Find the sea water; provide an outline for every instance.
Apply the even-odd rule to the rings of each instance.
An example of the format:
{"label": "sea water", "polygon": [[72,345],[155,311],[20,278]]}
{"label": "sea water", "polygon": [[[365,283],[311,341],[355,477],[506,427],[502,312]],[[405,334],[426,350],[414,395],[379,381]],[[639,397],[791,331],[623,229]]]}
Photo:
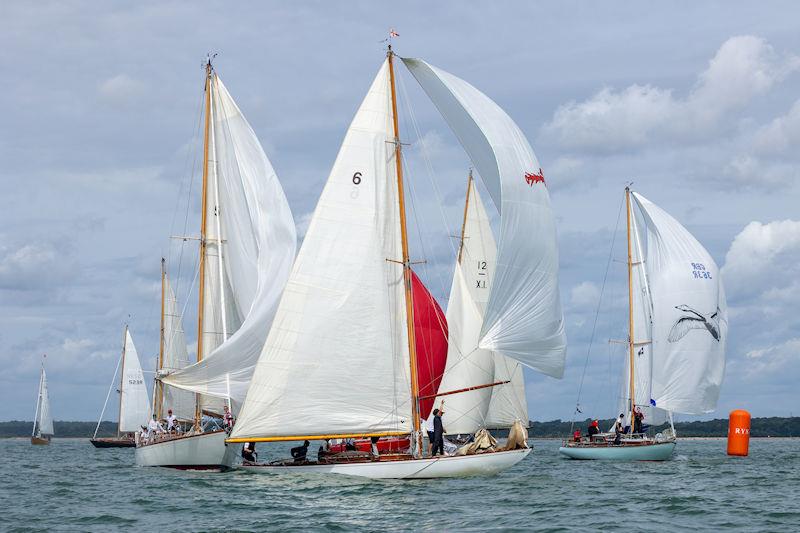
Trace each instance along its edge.
{"label": "sea water", "polygon": [[[26,439],[0,440],[0,497],[5,509],[0,514],[0,531],[105,531],[123,529],[140,532],[230,530],[253,531],[286,530],[374,531],[379,530],[442,530],[451,531],[516,530],[566,531],[581,530],[669,531],[684,530],[800,531],[800,439],[752,439],[749,457],[726,457],[724,439],[680,440],[672,460],[658,463],[621,463],[565,460],[558,455],[559,441],[533,440],[534,451],[523,462],[495,477],[438,480],[376,481],[345,477],[295,474],[260,475],[239,471],[224,473],[187,472],[134,466],[134,449],[94,449],[86,439],[54,439],[50,446],[31,446]],[[290,443],[258,445],[259,458],[275,459],[287,456]]]}

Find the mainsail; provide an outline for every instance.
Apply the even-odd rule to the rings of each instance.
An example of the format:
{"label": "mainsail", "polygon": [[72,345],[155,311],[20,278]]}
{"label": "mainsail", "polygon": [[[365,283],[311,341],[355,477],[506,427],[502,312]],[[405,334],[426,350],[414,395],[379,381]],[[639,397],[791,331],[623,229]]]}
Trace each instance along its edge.
{"label": "mainsail", "polygon": [[726,299],[718,267],[706,249],[673,217],[639,194],[632,193],[635,204],[639,208],[644,227],[633,232],[635,245],[633,251],[645,262],[642,274],[634,277],[634,325],[634,333],[635,349],[635,367],[636,404],[650,405],[662,410],[688,414],[702,414],[715,410],[724,373],[728,325]]}
{"label": "mainsail", "polygon": [[211,112],[205,210],[205,245],[202,316],[200,361],[163,378],[163,384],[202,394],[206,397],[226,398],[238,403],[242,402],[271,324],[295,254],[296,236],[293,218],[279,181],[256,136],[218,76],[214,73],[209,86]]}
{"label": "mainsail", "polygon": [[554,217],[541,168],[527,140],[514,122],[497,104],[464,80],[417,59],[402,59],[457,136],[479,173],[501,215],[501,226],[495,273],[481,328],[479,347],[510,357],[545,374],[559,378],[563,376],[566,347],[566,339],[557,278],[558,258]]}
{"label": "mainsail", "polygon": [[37,415],[34,424],[34,435],[54,435],[54,431],[52,415],[50,406],[46,372],[43,365],[41,371]]}
{"label": "mainsail", "polygon": [[138,354],[128,329],[126,327],[122,366],[122,370],[120,395],[119,428],[119,433],[134,432],[140,429],[142,425],[146,425],[150,414],[150,407],[147,389]]}
{"label": "mainsail", "polygon": [[399,206],[389,74],[388,60],[379,71],[350,126],[317,205],[256,368],[247,396],[231,438],[274,438],[353,434],[408,433],[413,429],[404,290]]}

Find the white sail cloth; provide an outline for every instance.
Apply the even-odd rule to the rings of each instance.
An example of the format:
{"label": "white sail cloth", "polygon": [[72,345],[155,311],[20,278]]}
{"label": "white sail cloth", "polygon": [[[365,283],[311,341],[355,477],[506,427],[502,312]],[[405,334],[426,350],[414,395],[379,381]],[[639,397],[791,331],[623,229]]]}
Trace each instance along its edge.
{"label": "white sail cloth", "polygon": [[[258,358],[269,330],[296,252],[296,234],[292,215],[279,181],[254,132],[218,77],[214,76],[211,84],[213,133],[211,145],[209,189],[206,193],[208,203],[213,206],[207,225],[209,232],[206,262],[209,272],[206,278],[205,311],[213,313],[204,329],[204,343],[216,348],[199,362],[169,375],[161,380],[168,385],[218,398],[229,398],[238,404],[244,399]],[[221,261],[222,271],[217,267]]]}
{"label": "white sail cloth", "polygon": [[[491,288],[496,262],[496,246],[488,216],[475,184],[470,180],[468,187],[462,245],[460,251],[460,261],[457,260],[447,310],[447,321],[450,332],[446,367],[439,390],[448,391],[502,381],[514,381],[512,383],[455,394],[447,398],[443,422],[449,434],[472,434],[483,427],[498,427],[509,426],[520,416],[527,422],[527,408],[524,397],[524,385],[521,380],[522,370],[517,362],[500,355],[478,347],[480,328]],[[517,398],[519,392],[515,387],[521,387],[522,403]]]}
{"label": "white sail cloth", "polygon": [[40,435],[54,435],[53,419],[49,399],[49,395],[45,370],[42,366],[41,374],[40,387],[39,408],[37,417],[38,429]]}
{"label": "white sail cloth", "polygon": [[129,331],[126,327],[125,342],[123,354],[120,396],[120,410],[119,429],[121,433],[138,431],[143,425],[147,425],[150,414],[150,405],[147,388],[137,351]]}
{"label": "white sail cloth", "polygon": [[555,223],[541,168],[527,140],[514,122],[497,104],[464,80],[417,59],[403,59],[405,64],[433,102],[456,135],[473,162],[501,215],[501,225],[496,269],[481,331],[480,347],[511,357],[547,375],[559,378],[563,376],[566,348],[566,339],[558,285],[558,260]]}
{"label": "white sail cloth", "polygon": [[[192,364],[189,358],[186,340],[177,299],[168,278],[165,276],[164,313],[164,336],[163,359],[160,371],[168,374],[184,368]],[[195,406],[196,396],[192,392],[162,384],[163,388],[161,412],[164,417],[170,408],[177,418],[183,420],[193,419],[195,415]]]}
{"label": "white sail cloth", "polygon": [[388,64],[384,62],[350,126],[317,205],[282,298],[244,404],[233,431],[232,438],[258,438],[411,431],[410,379],[402,264],[396,263],[402,256]]}
{"label": "white sail cloth", "polygon": [[681,224],[660,208],[639,194],[633,192],[633,197],[641,212],[644,225],[642,232],[646,237],[645,267],[652,308],[652,351],[650,395],[658,409],[687,414],[700,414],[713,411],[716,406],[724,373],[728,326],[726,299],[718,267],[708,252]]}

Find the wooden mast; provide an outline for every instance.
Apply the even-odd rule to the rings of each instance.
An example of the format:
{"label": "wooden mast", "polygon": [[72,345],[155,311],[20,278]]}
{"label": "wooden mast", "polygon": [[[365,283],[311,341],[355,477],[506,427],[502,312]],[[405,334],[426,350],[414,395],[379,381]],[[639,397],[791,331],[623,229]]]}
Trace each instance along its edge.
{"label": "wooden mast", "polygon": [[[165,258],[161,257],[161,284],[160,331],[159,354],[156,377],[158,379],[158,372],[163,368],[164,360],[165,336],[165,283],[166,279]],[[157,418],[161,420],[163,416],[163,383],[157,379],[157,389],[154,401],[155,403],[153,412],[157,414]]]}
{"label": "wooden mast", "polygon": [[472,169],[470,169],[468,177],[468,182],[463,218],[461,232],[460,242],[458,254],[457,261],[460,265],[461,262],[464,244],[466,221],[467,223],[468,209],[470,196],[470,192],[472,187],[472,182],[473,178],[472,173]]}
{"label": "wooden mast", "polygon": [[124,375],[126,351],[126,345],[128,329],[128,324],[126,323],[123,335],[122,352],[122,366],[120,375],[119,404],[118,422],[117,429],[117,438],[120,438],[121,433],[120,430],[122,407],[123,397]]}
{"label": "wooden mast", "polygon": [[626,199],[627,239],[627,259],[628,277],[629,299],[629,399],[629,419],[630,431],[633,432],[633,418],[635,397],[634,378],[634,369],[635,359],[634,352],[635,348],[634,329],[633,306],[632,244],[631,243],[631,221],[630,188],[625,187]]}
{"label": "wooden mast", "polygon": [[422,446],[419,411],[419,389],[414,325],[413,318],[412,275],[408,247],[404,193],[401,146],[400,142],[394,69],[393,63],[394,53],[389,45],[387,55],[390,81],[392,113],[398,193],[402,250],[402,257],[406,307],[408,346],[409,350],[411,385],[412,414],[413,428],[416,439],[416,455],[421,454]]}
{"label": "wooden mast", "polygon": [[[197,361],[202,360],[203,354],[204,320],[205,280],[206,234],[207,219],[206,215],[207,205],[207,188],[209,164],[209,142],[211,99],[211,83],[213,72],[210,57],[205,66],[206,73],[205,88],[205,112],[203,158],[201,217],[199,271],[198,314]],[[195,424],[196,428],[200,427],[201,411],[201,395],[196,393]]]}

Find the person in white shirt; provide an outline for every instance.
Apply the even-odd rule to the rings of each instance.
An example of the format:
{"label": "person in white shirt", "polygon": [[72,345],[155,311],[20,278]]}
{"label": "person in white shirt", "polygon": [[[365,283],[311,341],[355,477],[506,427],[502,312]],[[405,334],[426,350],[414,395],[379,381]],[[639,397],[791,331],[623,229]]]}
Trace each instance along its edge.
{"label": "person in white shirt", "polygon": [[428,451],[431,456],[434,439],[434,416],[432,413],[427,420],[423,420],[424,424],[423,424],[428,436],[429,442]]}
{"label": "person in white shirt", "polygon": [[176,431],[176,423],[177,419],[173,414],[173,412],[170,408],[168,411],[168,417],[166,418],[167,424],[167,432],[171,433]]}
{"label": "person in white shirt", "polygon": [[163,433],[164,429],[162,425],[158,421],[156,415],[154,414],[148,425],[148,433],[150,437],[154,437],[158,433]]}

